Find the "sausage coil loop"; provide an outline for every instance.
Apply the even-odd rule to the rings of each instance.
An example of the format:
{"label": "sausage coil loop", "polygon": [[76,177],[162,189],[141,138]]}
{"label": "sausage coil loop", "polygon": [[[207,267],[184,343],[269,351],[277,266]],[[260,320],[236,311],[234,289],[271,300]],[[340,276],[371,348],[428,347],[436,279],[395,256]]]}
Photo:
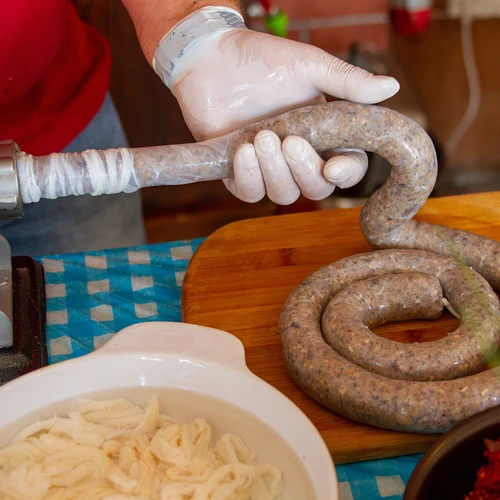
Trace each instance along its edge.
{"label": "sausage coil loop", "polygon": [[[430,433],[444,432],[464,418],[500,403],[500,368],[488,368],[488,359],[500,345],[499,302],[493,288],[500,291],[500,243],[466,231],[415,221],[413,217],[425,203],[436,183],[437,163],[432,141],[421,127],[406,116],[379,106],[363,105],[340,101],[294,111],[293,123],[303,124],[295,133],[309,140],[317,151],[338,148],[358,148],[376,153],[388,160],[392,167],[388,180],[365,203],[359,220],[364,238],[377,250],[343,259],[324,267],[306,278],[289,296],[282,309],[280,327],[286,369],[301,389],[320,404],[350,419],[383,428],[409,432]],[[417,318],[437,318],[442,312],[444,296],[461,318],[459,327],[445,338],[425,343],[403,344],[378,337],[368,329],[390,321]],[[295,132],[288,127],[280,136]],[[305,131],[304,123],[312,125]]]}

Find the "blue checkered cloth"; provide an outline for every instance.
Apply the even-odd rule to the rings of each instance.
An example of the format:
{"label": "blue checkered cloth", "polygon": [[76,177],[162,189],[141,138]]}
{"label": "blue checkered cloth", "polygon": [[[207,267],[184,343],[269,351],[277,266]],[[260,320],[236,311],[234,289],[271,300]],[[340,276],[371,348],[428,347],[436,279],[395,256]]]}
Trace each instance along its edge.
{"label": "blue checkered cloth", "polygon": [[[47,305],[47,335],[50,364],[86,354],[101,346],[120,330],[140,321],[181,321],[181,291],[185,272],[190,259],[204,239],[195,239],[131,248],[45,257],[40,258],[45,270]],[[340,500],[395,500],[402,499],[403,492],[410,475],[421,455],[387,459],[336,466],[340,487]]]}

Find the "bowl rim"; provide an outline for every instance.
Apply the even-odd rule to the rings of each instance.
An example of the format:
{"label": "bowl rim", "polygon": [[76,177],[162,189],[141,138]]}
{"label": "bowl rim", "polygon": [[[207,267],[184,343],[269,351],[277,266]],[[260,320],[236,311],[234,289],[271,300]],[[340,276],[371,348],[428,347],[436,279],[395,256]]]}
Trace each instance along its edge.
{"label": "bowl rim", "polygon": [[442,458],[461,442],[471,437],[479,431],[485,429],[494,424],[499,424],[500,404],[499,405],[483,410],[460,421],[449,430],[439,436],[436,440],[424,454],[412,472],[406,486],[403,498],[403,500],[418,500],[418,495],[425,480],[436,465]]}
{"label": "bowl rim", "polygon": [[[339,486],[333,459],[319,431],[301,409],[280,391],[250,371],[245,362],[244,346],[238,338],[227,332],[194,324],[175,322],[143,322],[128,327],[118,332],[105,344],[89,354],[50,365],[22,376],[0,387],[0,407],[11,409],[0,413],[0,431],[17,420],[42,408],[82,394],[102,390],[144,386],[194,390],[221,399],[248,412],[263,421],[295,451],[310,478],[319,500],[339,500]],[[285,418],[287,425],[282,425]]]}

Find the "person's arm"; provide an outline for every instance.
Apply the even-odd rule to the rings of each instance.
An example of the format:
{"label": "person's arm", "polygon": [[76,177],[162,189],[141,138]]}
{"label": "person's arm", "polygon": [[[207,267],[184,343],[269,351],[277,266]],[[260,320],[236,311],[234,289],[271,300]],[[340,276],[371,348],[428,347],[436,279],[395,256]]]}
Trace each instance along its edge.
{"label": "person's arm", "polygon": [[152,64],[155,51],[163,36],[168,32],[177,24],[195,11],[207,6],[228,7],[241,12],[240,0],[126,0],[122,0],[134,24],[135,30],[142,49],[148,62]]}

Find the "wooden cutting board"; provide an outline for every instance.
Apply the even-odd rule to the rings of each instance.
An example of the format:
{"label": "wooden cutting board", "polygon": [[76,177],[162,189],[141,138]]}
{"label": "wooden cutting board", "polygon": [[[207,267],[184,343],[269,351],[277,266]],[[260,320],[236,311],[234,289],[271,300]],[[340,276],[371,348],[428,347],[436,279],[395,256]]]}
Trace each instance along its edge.
{"label": "wooden cutting board", "polygon": [[[285,370],[282,360],[280,339],[278,335],[278,319],[283,304],[289,294],[302,280],[322,266],[347,256],[372,250],[361,234],[359,227],[360,207],[268,217],[235,222],[221,228],[205,240],[191,260],[187,270],[183,287],[182,305],[183,321],[228,331],[238,337],[244,343],[248,367],[257,375],[278,389],[300,407],[316,426],[327,444],[336,463],[341,463],[402,455],[425,451],[437,436],[403,433],[383,430],[349,421],[318,405],[298,388]],[[500,192],[431,199],[419,213],[417,219],[472,231],[500,241]],[[442,337],[458,325],[458,321],[446,312],[439,320],[395,323],[378,328],[376,333],[403,342],[428,341]]]}

